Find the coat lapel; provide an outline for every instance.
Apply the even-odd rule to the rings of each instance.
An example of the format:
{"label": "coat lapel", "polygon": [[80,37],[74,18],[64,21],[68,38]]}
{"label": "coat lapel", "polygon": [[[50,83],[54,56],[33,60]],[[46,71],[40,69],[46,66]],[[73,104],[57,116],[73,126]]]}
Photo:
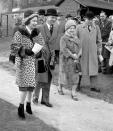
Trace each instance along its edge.
{"label": "coat lapel", "polygon": [[57,37],[58,26],[57,25],[55,26],[54,24],[53,30],[52,37],[51,35],[50,41],[51,41]]}
{"label": "coat lapel", "polygon": [[44,24],[44,28],[45,34],[49,39],[51,36],[50,32],[47,26],[47,24]]}

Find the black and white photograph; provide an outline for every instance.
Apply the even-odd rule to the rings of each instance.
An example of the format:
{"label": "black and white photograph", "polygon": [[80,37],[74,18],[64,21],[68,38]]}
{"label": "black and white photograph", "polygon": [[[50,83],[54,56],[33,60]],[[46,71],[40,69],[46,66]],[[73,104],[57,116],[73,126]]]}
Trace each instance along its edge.
{"label": "black and white photograph", "polygon": [[0,131],[113,131],[113,56],[113,0],[0,0]]}

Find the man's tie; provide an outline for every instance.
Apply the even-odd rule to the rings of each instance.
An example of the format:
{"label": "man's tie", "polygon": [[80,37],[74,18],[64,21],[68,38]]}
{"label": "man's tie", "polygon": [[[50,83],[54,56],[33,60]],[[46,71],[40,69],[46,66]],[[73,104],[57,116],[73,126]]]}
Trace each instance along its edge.
{"label": "man's tie", "polygon": [[89,33],[91,30],[91,26],[89,24],[88,27]]}
{"label": "man's tie", "polygon": [[52,36],[53,30],[53,25],[50,25],[50,32]]}
{"label": "man's tie", "polygon": [[102,22],[102,27],[104,27],[104,22]]}

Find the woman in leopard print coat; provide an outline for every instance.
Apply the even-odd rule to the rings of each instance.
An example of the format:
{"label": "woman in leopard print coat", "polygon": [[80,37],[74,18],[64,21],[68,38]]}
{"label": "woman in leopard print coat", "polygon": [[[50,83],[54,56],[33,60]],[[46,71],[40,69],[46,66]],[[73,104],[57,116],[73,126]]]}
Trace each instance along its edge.
{"label": "woman in leopard print coat", "polygon": [[[33,14],[33,11],[29,10],[25,12],[24,17],[25,17],[23,23],[24,21],[24,26],[19,27],[18,29],[14,34],[13,40],[13,44],[12,44],[16,57],[15,63],[16,69],[16,82],[19,88],[20,94],[20,104],[18,108],[18,114],[20,118],[25,119],[24,108],[24,103],[27,96],[26,112],[32,115],[31,102],[32,93],[36,85],[35,80],[35,55],[32,49],[34,45],[33,38],[33,36],[34,38],[37,34],[39,38],[41,37],[41,33],[39,33],[35,30],[37,23],[38,19],[38,15],[37,14]],[[35,33],[33,32],[36,31]]]}

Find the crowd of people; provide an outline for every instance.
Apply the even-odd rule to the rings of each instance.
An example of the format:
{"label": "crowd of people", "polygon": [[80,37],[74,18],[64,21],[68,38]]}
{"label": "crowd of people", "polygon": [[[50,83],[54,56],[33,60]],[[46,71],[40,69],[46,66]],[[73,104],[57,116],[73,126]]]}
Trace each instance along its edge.
{"label": "crowd of people", "polygon": [[32,115],[31,100],[34,104],[38,104],[39,100],[40,89],[42,89],[42,93],[41,104],[42,104],[48,107],[54,106],[51,104],[49,99],[50,89],[52,79],[52,75],[54,71],[56,63],[59,67],[58,91],[59,95],[65,95],[63,88],[67,87],[71,92],[71,96],[73,100],[78,101],[77,95],[76,91],[80,91],[82,87],[90,86],[91,91],[101,92],[96,86],[98,73],[103,72],[101,73],[106,74],[111,73],[111,66],[109,66],[110,53],[105,47],[105,45],[112,46],[113,42],[112,23],[112,16],[108,19],[105,12],[101,11],[100,16],[95,16],[92,11],[87,11],[83,19],[78,16],[74,17],[69,14],[64,18],[63,14],[59,13],[56,9],[49,9],[45,10],[41,9],[37,12],[33,12],[32,10],[28,10],[24,13],[24,17],[20,25],[14,29],[13,42],[12,40],[11,49],[10,60],[15,64],[16,70],[16,82],[19,88],[20,94],[20,103],[18,109],[18,116],[23,119],[25,119],[25,113],[24,109],[25,101],[26,99],[26,112]]}

